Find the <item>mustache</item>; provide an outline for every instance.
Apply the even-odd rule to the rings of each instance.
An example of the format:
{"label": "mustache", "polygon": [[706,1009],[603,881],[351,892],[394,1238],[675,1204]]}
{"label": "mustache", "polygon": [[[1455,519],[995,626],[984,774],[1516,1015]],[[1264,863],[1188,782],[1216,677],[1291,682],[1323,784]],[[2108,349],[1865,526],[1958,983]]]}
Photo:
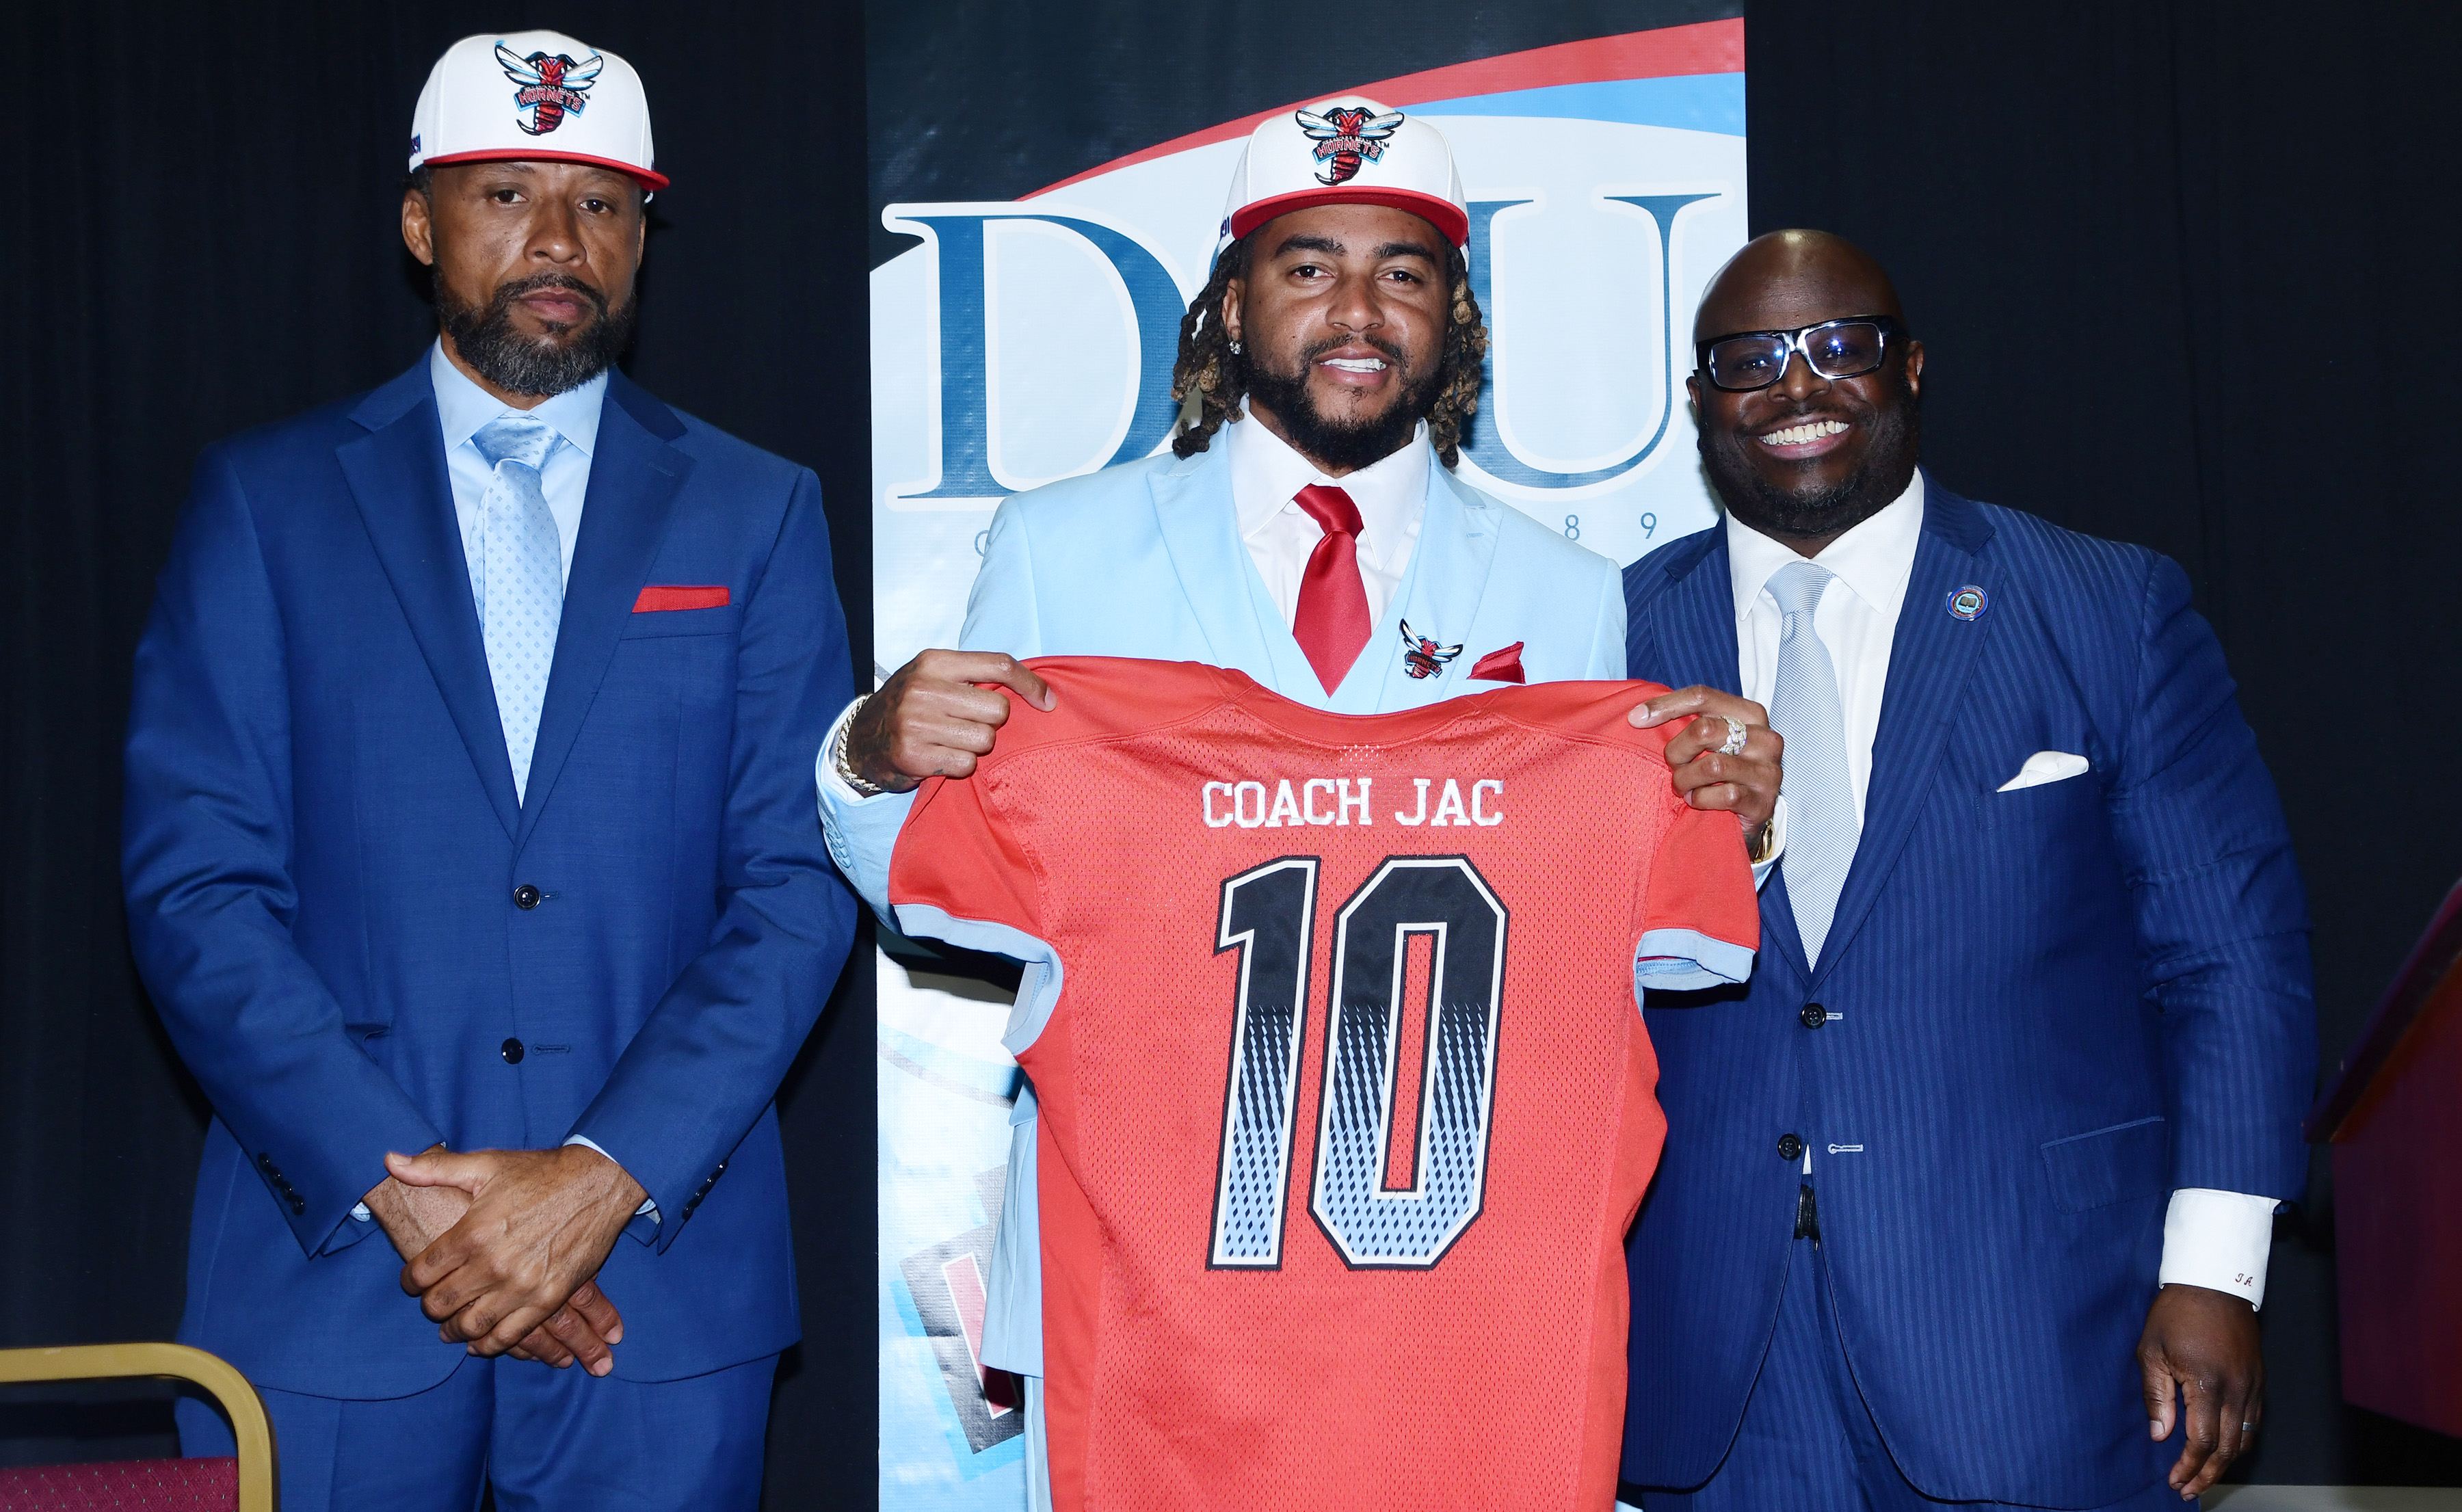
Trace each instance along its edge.
{"label": "mustache", "polygon": [[1407,367],[1404,352],[1398,343],[1375,335],[1364,334],[1355,335],[1328,337],[1313,344],[1303,354],[1301,363],[1303,370],[1314,364],[1320,357],[1348,346],[1365,344],[1375,350],[1398,370]]}
{"label": "mustache", "polygon": [[546,271],[503,283],[492,293],[487,313],[491,317],[508,314],[511,304],[532,292],[552,289],[577,294],[590,304],[596,317],[603,320],[609,314],[609,303],[604,293],[572,275],[550,271]]}

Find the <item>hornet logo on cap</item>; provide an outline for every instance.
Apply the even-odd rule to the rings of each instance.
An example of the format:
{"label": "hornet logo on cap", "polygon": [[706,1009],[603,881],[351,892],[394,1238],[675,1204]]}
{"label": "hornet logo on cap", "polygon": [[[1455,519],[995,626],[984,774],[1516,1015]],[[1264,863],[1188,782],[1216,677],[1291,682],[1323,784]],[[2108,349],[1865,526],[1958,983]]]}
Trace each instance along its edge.
{"label": "hornet logo on cap", "polygon": [[507,76],[521,87],[514,97],[516,111],[532,110],[534,122],[515,121],[527,135],[541,136],[556,131],[567,111],[581,113],[588,102],[586,93],[604,68],[603,54],[595,54],[579,62],[565,54],[535,52],[524,59],[499,41],[494,52]]}
{"label": "hornet logo on cap", "polygon": [[1304,134],[1315,141],[1314,158],[1328,164],[1328,170],[1316,176],[1318,183],[1328,185],[1344,184],[1358,174],[1364,162],[1381,160],[1387,142],[1406,118],[1401,111],[1373,116],[1365,108],[1334,107],[1321,115],[1303,109],[1294,113]]}

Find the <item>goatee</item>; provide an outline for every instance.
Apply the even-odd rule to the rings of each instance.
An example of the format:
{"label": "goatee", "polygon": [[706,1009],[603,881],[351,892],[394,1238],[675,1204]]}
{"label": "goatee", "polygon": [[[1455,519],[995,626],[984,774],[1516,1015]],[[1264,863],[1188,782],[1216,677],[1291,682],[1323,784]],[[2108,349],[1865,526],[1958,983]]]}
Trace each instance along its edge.
{"label": "goatee", "polygon": [[[1302,359],[1296,377],[1271,372],[1261,362],[1251,364],[1246,382],[1250,397],[1281,421],[1292,447],[1329,471],[1346,472],[1365,467],[1394,453],[1411,441],[1418,425],[1431,410],[1445,377],[1442,369],[1414,378],[1399,348],[1374,338],[1349,337],[1320,344]],[[1316,406],[1309,393],[1308,376],[1319,355],[1362,341],[1375,348],[1403,378],[1403,387],[1383,412],[1362,421],[1331,419]]]}
{"label": "goatee", "polygon": [[[500,285],[485,307],[462,301],[438,278],[435,292],[440,324],[464,360],[488,383],[511,393],[551,397],[579,387],[614,365],[628,348],[634,333],[637,298],[612,312],[603,293],[569,274],[544,272]],[[573,334],[571,326],[551,325],[546,338],[525,336],[512,323],[512,306],[528,293],[551,288],[576,293],[591,305],[595,314]]]}

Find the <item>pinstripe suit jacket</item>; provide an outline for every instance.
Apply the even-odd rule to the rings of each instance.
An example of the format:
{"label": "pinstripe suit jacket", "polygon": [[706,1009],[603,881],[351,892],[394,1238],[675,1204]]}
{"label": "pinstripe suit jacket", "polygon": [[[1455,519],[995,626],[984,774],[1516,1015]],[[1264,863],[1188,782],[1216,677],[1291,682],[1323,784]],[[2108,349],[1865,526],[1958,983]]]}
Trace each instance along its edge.
{"label": "pinstripe suit jacket", "polygon": [[[1762,893],[1763,954],[1746,987],[1652,998],[1648,1013],[1671,1130],[1661,1168],[1630,1244],[1632,1374],[1624,1477],[1644,1486],[1691,1487],[1712,1476],[1731,1443],[1764,1352],[1790,1253],[1800,1174],[1776,1147],[1790,1133],[1816,1150],[1816,1184],[1843,1344],[1866,1400],[1902,1472],[1933,1498],[2096,1507],[2145,1487],[2150,1463],[2132,1352],[2156,1284],[2168,1193],[2186,1186],[2294,1198],[2305,1177],[2298,1122],[2312,1084],[2315,1032],[2305,906],[2281,810],[2210,628],[2191,608],[2186,575],[2168,558],[1955,496],[1928,480],[1924,526],[1892,651],[1861,840],[1819,969],[1808,969],[1781,875]],[[1627,570],[1629,663],[1668,680],[1738,688],[1739,651],[1724,530],[1716,528],[1666,546]],[[2088,774],[2011,792],[1995,790],[2041,749],[2084,754]],[[1971,622],[1947,612],[1950,595],[1971,584],[1990,601]]]}

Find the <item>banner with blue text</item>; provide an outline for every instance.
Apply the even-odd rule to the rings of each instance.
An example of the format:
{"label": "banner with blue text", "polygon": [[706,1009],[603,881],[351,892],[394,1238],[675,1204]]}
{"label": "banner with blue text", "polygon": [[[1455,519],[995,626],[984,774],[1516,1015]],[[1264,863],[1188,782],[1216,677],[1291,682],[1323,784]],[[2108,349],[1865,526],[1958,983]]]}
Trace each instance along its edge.
{"label": "banner with blue text", "polygon": [[[1181,315],[1207,280],[1233,165],[1257,122],[1338,95],[1358,93],[1437,125],[1453,145],[1470,202],[1469,273],[1493,335],[1482,400],[1462,448],[1461,478],[1620,563],[1714,521],[1685,396],[1691,314],[1705,281],[1746,237],[1743,39],[1739,4],[1532,7],[1504,19],[1459,3],[1415,8],[1409,25],[1456,39],[1453,54],[1428,67],[1427,37],[1401,54],[1417,68],[1330,75],[1320,53],[1158,33],[1079,45],[1044,28],[1024,40],[987,9],[982,29],[871,11],[872,180],[877,221],[871,291],[875,661],[888,670],[927,647],[955,645],[991,513],[1009,494],[1162,450],[1178,414],[1169,389]],[[880,1484],[883,1508],[1017,1509],[1025,1505],[1020,1388],[978,1360],[1017,1070],[999,1042],[1006,1006],[999,982],[884,955],[879,963]],[[1020,71],[1069,70],[1078,88],[1062,94],[1017,83]],[[1149,145],[1122,137],[1151,121]]]}

